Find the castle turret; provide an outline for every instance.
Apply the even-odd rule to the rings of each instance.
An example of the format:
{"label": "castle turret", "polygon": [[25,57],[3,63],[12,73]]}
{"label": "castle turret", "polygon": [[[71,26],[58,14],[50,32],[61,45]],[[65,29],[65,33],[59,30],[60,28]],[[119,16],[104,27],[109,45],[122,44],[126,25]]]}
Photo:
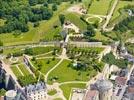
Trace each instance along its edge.
{"label": "castle turret", "polygon": [[113,89],[113,85],[110,81],[102,79],[103,80],[98,80],[95,84],[97,88],[97,89],[99,92],[99,96],[100,100],[111,100],[112,99],[112,95],[113,91],[112,93]]}

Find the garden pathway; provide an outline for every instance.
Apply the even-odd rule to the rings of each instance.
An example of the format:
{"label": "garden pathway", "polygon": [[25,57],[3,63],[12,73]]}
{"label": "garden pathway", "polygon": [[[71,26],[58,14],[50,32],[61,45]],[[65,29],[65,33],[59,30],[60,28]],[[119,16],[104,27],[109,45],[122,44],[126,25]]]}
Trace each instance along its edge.
{"label": "garden pathway", "polygon": [[53,68],[49,70],[45,76],[45,82],[47,82],[48,78],[48,76],[54,69],[60,65],[63,60],[62,58]]}
{"label": "garden pathway", "polygon": [[17,64],[16,67],[19,71],[22,76],[24,76],[23,72],[22,72],[18,66]]}
{"label": "garden pathway", "polygon": [[113,29],[113,28],[108,29],[106,28],[112,16],[115,9],[117,5],[119,0],[115,0],[115,1],[109,13],[106,18],[106,21],[102,28],[103,28],[104,31],[109,31]]}

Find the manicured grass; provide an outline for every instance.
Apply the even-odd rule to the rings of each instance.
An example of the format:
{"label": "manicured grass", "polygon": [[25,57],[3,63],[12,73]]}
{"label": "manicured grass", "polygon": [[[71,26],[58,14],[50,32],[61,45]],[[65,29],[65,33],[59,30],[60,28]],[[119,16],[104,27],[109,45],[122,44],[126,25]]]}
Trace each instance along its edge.
{"label": "manicured grass", "polygon": [[[36,62],[37,62],[36,64],[33,60],[32,62],[37,69],[38,67],[38,65],[41,64],[42,65],[40,71],[45,74],[58,63],[60,59],[57,59],[53,60],[49,58],[44,58],[46,59],[37,59]],[[49,64],[48,62],[49,60]]]}
{"label": "manicured grass", "polygon": [[34,55],[38,55],[42,54],[47,53],[54,50],[55,49],[59,50],[59,48],[58,47],[48,46],[46,47],[36,47],[32,48],[33,54]]}
{"label": "manicured grass", "polygon": [[64,99],[58,98],[53,99],[56,100],[62,100]]}
{"label": "manicured grass", "polygon": [[[74,81],[78,81],[76,80],[81,81],[88,81],[90,77],[91,76],[97,73],[96,72],[95,70],[84,72],[85,71],[81,71],[81,75],[78,74],[79,72],[75,70],[70,67],[68,67],[68,64],[72,61],[67,60],[63,60],[63,62],[54,70],[49,74],[48,79],[48,83],[50,84],[54,83],[53,82],[51,79],[55,77],[59,78],[58,79],[57,82],[61,82]],[[88,74],[90,75],[87,75]]]}
{"label": "manicured grass", "polygon": [[17,67],[15,66],[11,66],[11,68],[16,77],[22,76]]}
{"label": "manicured grass", "polygon": [[24,75],[27,76],[30,74],[28,70],[25,68],[28,67],[23,64],[20,65],[18,65],[18,66]]}
{"label": "manicured grass", "polygon": [[89,10],[89,12],[87,13],[91,14],[104,15],[106,15],[108,10],[109,10],[109,7],[111,7],[111,4],[110,4],[112,0],[93,0],[93,2],[90,7]]}
{"label": "manicured grass", "polygon": [[90,23],[95,23],[97,20],[99,23],[100,19],[96,17],[91,17],[93,18],[89,18],[88,21]]}
{"label": "manicured grass", "polygon": [[76,84],[72,83],[70,84],[61,85],[60,88],[62,89],[63,93],[67,100],[69,100],[69,98],[71,91],[72,88],[76,88],[85,89],[86,88],[86,84],[78,84],[74,83]]}
{"label": "manicured grass", "polygon": [[45,38],[49,37],[53,37],[53,31],[50,35],[51,30],[55,29],[53,27],[54,23],[55,25],[58,21],[59,23],[58,15],[66,9],[70,4],[68,3],[62,3],[58,8],[58,10],[54,12],[54,14],[52,18],[50,20],[46,21],[41,21],[39,27],[35,28],[33,28],[33,24],[31,23],[29,23],[29,29],[31,29],[27,32],[17,36],[14,36],[13,33],[0,34],[0,40],[3,41],[4,45],[14,45],[21,44],[32,43],[39,42],[40,39],[43,39],[50,40]]}
{"label": "manicured grass", "polygon": [[69,20],[71,22],[76,25],[76,26],[82,30],[85,30],[87,26],[86,23],[81,20],[79,15],[75,13],[68,13],[65,15],[67,22]]}
{"label": "manicured grass", "polygon": [[51,96],[55,95],[57,92],[54,88],[53,90],[48,91],[48,93],[47,94]]}
{"label": "manicured grass", "polygon": [[120,15],[120,14],[119,10],[124,7],[128,5],[134,5],[134,0],[133,2],[129,1],[125,1],[121,0],[118,2],[118,4],[113,14],[113,16],[110,21],[112,21],[119,17]]}
{"label": "manicured grass", "polygon": [[4,49],[3,52],[3,54],[6,54],[19,52],[23,52],[24,48],[9,48],[11,49],[7,48],[9,49]]}

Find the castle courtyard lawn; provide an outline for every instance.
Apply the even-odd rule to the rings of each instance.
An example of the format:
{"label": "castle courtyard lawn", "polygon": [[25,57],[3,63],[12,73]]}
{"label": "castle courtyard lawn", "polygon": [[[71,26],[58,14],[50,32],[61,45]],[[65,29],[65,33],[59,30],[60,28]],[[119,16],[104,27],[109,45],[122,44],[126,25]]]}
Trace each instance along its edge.
{"label": "castle courtyard lawn", "polygon": [[[36,60],[37,62],[36,64],[33,60],[32,62],[35,67],[38,68],[38,65],[41,64],[42,65],[40,71],[44,74],[45,74],[52,68],[61,60],[59,59],[54,58],[56,59],[54,60],[51,59],[53,58],[46,58],[42,59],[38,59]],[[49,60],[49,64],[48,62]]]}
{"label": "castle courtyard lawn", "polygon": [[81,89],[85,89],[86,88],[86,84],[81,84],[83,83],[78,84],[74,83],[76,84],[73,83],[69,83],[71,84],[64,84],[59,87],[62,89],[63,93],[67,100],[69,100],[69,97],[71,93],[71,89],[76,88]]}
{"label": "castle courtyard lawn", "polygon": [[[68,67],[68,64],[72,61],[67,60],[63,60],[63,62],[55,69],[49,74],[48,79],[48,84],[52,84],[53,82],[53,80],[50,80],[55,77],[56,77],[59,79],[55,81],[62,83],[60,82],[75,81],[88,81],[92,75],[96,74],[96,71],[95,70],[91,71],[80,71],[81,75],[79,75],[79,71],[75,70],[70,67]],[[88,74],[90,75],[87,75]]]}

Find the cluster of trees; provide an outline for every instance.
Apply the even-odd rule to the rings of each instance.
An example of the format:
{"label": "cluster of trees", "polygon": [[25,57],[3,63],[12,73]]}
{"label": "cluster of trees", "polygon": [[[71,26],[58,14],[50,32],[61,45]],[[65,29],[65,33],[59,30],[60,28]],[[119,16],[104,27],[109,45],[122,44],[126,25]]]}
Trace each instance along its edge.
{"label": "cluster of trees", "polygon": [[38,4],[46,4],[44,5],[49,4],[50,4],[54,3],[59,5],[60,4],[62,3],[60,2],[66,2],[70,1],[70,3],[77,2],[82,2],[82,0],[29,0],[29,4],[32,6],[34,6]]}
{"label": "cluster of trees", "polygon": [[103,65],[102,63],[98,63],[98,59],[97,59],[99,51],[95,50],[84,49],[74,48],[72,49],[67,49],[67,53],[68,55],[71,59],[76,58],[77,60],[77,65],[76,66],[72,65],[75,63],[73,62],[72,62],[67,66],[70,67],[78,71],[92,71],[90,70],[101,71],[103,68],[102,69]]}
{"label": "cluster of trees", "polygon": [[74,58],[75,55],[79,55],[80,53],[80,56],[89,57],[89,56],[92,57],[96,58],[99,52],[96,50],[90,50],[86,49],[88,50],[80,49],[75,49],[77,48],[69,49],[68,47],[67,52],[67,53],[70,58]]}
{"label": "cluster of trees", "polygon": [[111,65],[115,65],[121,68],[126,68],[128,64],[128,61],[125,59],[116,59],[112,52],[109,53],[104,56],[103,55],[102,61]]}
{"label": "cluster of trees", "polygon": [[21,86],[25,86],[31,84],[33,84],[37,82],[37,79],[32,76],[33,75],[29,75],[27,76],[22,76],[18,77],[18,80],[21,85]]}
{"label": "cluster of trees", "polygon": [[114,31],[121,32],[127,32],[129,30],[134,30],[134,16],[130,16],[126,18],[117,24],[115,25],[114,30]]}
{"label": "cluster of trees", "polygon": [[85,37],[86,38],[90,40],[91,37],[95,36],[95,33],[94,26],[90,24],[88,24],[87,27],[86,31],[83,33]]}
{"label": "cluster of trees", "polygon": [[35,26],[38,26],[39,23],[36,23],[42,20],[48,20],[52,17],[53,13],[53,11],[57,10],[57,7],[55,3],[52,7],[53,8],[49,8],[48,4],[47,3],[43,5],[40,7],[32,7],[28,4],[24,4],[23,2],[16,0],[3,0],[5,1],[0,1],[0,18],[5,19],[6,21],[4,25],[0,27],[0,33],[7,33],[11,32],[15,30],[20,30],[22,32],[27,32],[29,30],[28,26],[28,22],[32,22],[35,23]]}

